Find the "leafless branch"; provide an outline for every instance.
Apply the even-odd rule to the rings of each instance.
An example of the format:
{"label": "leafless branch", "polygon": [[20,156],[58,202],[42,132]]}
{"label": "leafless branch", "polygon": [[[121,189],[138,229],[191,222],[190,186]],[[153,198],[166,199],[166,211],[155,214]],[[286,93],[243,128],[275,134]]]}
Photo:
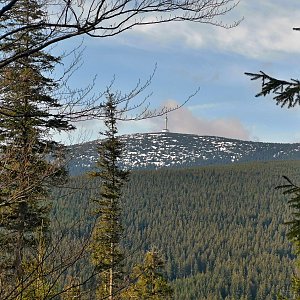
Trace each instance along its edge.
{"label": "leafless branch", "polygon": [[[210,24],[227,28],[231,28],[237,26],[241,20],[236,21],[231,24],[224,24],[220,18],[236,7],[240,1],[234,0],[112,0],[108,1],[100,0],[83,0],[79,1],[73,0],[55,0],[46,2],[47,10],[47,14],[43,19],[31,24],[16,24],[15,28],[6,27],[6,23],[9,19],[11,11],[17,8],[19,0],[8,0],[2,2],[3,6],[0,10],[0,22],[2,25],[0,33],[0,41],[8,40],[16,34],[21,34],[35,29],[44,30],[46,38],[36,44],[29,49],[25,50],[20,50],[8,56],[2,55],[0,58],[0,68],[5,66],[19,59],[30,55],[59,42],[78,36],[86,35],[99,38],[111,37],[117,35],[134,27],[152,24],[186,21]],[[6,43],[0,46],[0,52],[10,45]]]}

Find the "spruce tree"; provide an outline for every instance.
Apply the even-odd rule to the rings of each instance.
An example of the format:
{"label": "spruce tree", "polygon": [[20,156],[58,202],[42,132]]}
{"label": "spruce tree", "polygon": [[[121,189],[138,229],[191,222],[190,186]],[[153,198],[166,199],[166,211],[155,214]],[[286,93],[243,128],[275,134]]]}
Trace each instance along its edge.
{"label": "spruce tree", "polygon": [[286,300],[291,299],[300,300],[300,218],[299,220],[300,212],[300,187],[296,185],[287,177],[283,176],[286,180],[288,184],[282,185],[277,187],[277,189],[283,189],[283,193],[290,196],[289,205],[291,209],[292,213],[291,219],[284,224],[289,225],[288,238],[292,242],[293,246],[294,254],[296,255],[295,264],[295,270],[291,280],[291,289],[290,294],[293,295],[289,297],[285,297],[280,295],[278,299],[281,300]]}
{"label": "spruce tree", "polygon": [[[256,95],[256,97],[265,97],[271,94],[276,104],[282,107],[293,108],[300,105],[300,83],[299,79],[284,80],[273,77],[262,71],[258,73],[245,72],[245,75],[249,76],[253,81],[261,81],[261,89]],[[289,201],[290,207],[294,210],[292,220],[286,223],[291,226],[288,235],[289,240],[293,243],[295,253],[297,257],[296,268],[295,274],[292,278],[292,299],[300,300],[300,277],[299,273],[300,261],[300,224],[299,220],[300,198],[300,188],[292,183],[288,177],[284,176],[288,183],[289,184],[278,187],[286,189],[284,193],[293,195],[293,198]],[[287,300],[281,294],[278,299]],[[300,28],[293,28],[299,32]]]}
{"label": "spruce tree", "polygon": [[80,280],[71,276],[68,276],[67,280],[68,284],[67,285],[64,289],[65,291],[62,295],[61,300],[80,300],[82,299],[81,295],[81,291],[80,286],[81,288]]}
{"label": "spruce tree", "polygon": [[[1,92],[0,107],[0,156],[0,237],[1,255],[0,259],[1,293],[11,294],[13,290],[18,291],[18,297],[22,299],[23,289],[27,288],[33,277],[29,280],[30,275],[26,274],[24,265],[38,263],[39,231],[43,230],[43,237],[48,240],[47,232],[49,225],[49,215],[50,205],[48,188],[53,182],[65,174],[61,164],[60,154],[61,146],[52,140],[51,135],[52,130],[68,130],[74,128],[58,113],[61,106],[58,100],[53,95],[58,88],[58,83],[49,76],[61,59],[43,51],[38,51],[31,55],[23,57],[0,69]],[[5,16],[5,21],[0,24],[7,29],[27,25],[26,31],[16,32],[8,38],[2,38],[1,56],[9,56],[20,50],[28,51],[37,43],[48,38],[41,29],[30,26],[34,23],[42,22],[45,15],[42,2],[34,0],[19,0]]]}
{"label": "spruce tree", "polygon": [[104,107],[105,118],[104,122],[107,129],[104,134],[105,138],[100,144],[98,149],[99,159],[97,163],[98,171],[91,174],[95,178],[99,178],[101,182],[99,198],[93,199],[95,203],[95,213],[97,217],[96,223],[92,233],[91,252],[92,263],[96,268],[98,275],[96,298],[98,299],[106,298],[110,300],[119,299],[118,291],[123,280],[123,276],[122,263],[124,255],[120,245],[123,229],[121,223],[121,210],[122,188],[128,177],[128,171],[121,170],[118,165],[118,160],[122,156],[123,145],[117,136],[117,102],[114,95],[109,93],[107,96],[107,101]]}
{"label": "spruce tree", "polygon": [[131,275],[129,287],[122,295],[122,299],[127,300],[133,299],[146,300],[151,299],[155,300],[168,299],[173,299],[173,291],[163,274],[164,263],[162,257],[158,251],[152,250],[153,251],[148,251],[145,255],[143,264],[135,266]]}

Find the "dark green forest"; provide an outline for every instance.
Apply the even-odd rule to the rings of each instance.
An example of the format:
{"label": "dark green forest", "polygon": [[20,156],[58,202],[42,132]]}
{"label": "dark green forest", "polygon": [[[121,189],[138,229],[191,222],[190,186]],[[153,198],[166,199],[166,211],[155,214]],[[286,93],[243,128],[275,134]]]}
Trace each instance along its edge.
{"label": "dark green forest", "polygon": [[[288,162],[265,162],[184,169],[164,169],[153,171],[136,171],[131,174],[129,182],[124,191],[123,207],[124,245],[126,252],[125,264],[129,267],[141,260],[145,251],[153,248],[159,249],[165,258],[166,274],[171,281],[175,291],[175,299],[185,300],[204,299],[276,299],[277,294],[288,292],[293,271],[292,252],[291,246],[286,236],[287,226],[283,224],[291,217],[288,207],[288,197],[274,187],[284,183],[283,175],[290,177],[296,182],[300,181],[299,170],[300,162],[296,161]],[[84,225],[89,214],[88,199],[95,197],[97,183],[86,176],[72,177],[65,188],[56,188],[53,192],[53,198],[58,199],[53,211],[56,221],[53,226],[64,224],[77,224],[68,234],[67,246],[74,245],[83,237],[88,235],[92,222],[91,217],[89,225]],[[89,267],[85,260],[74,265],[84,278]]]}

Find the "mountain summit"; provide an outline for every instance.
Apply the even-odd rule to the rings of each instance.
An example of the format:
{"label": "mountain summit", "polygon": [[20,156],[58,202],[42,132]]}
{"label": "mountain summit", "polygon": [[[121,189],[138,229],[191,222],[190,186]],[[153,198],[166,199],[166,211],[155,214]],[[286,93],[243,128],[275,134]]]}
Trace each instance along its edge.
{"label": "mountain summit", "polygon": [[[190,134],[170,133],[172,132],[166,132],[125,135],[119,137],[125,146],[124,154],[120,165],[125,168],[130,169],[155,169],[165,167],[185,167],[224,164],[240,162],[300,159],[300,143],[291,144],[244,141],[212,136],[201,136]],[[70,173],[73,175],[78,175],[91,169],[95,164],[97,157],[96,149],[97,145],[97,140],[81,144],[70,146],[70,150],[71,158],[69,164]]]}

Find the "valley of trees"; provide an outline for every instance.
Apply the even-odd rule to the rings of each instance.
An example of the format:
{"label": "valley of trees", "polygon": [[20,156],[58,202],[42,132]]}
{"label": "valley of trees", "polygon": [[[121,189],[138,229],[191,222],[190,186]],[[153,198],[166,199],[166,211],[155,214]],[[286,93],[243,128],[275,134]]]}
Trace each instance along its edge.
{"label": "valley of trees", "polygon": [[[225,167],[212,167],[181,170],[139,171],[132,173],[129,184],[125,184],[128,173],[119,169],[117,162],[121,156],[122,146],[118,142],[116,120],[135,120],[149,118],[165,114],[169,109],[149,112],[145,99],[135,105],[130,101],[150,84],[152,78],[143,85],[137,84],[133,90],[124,95],[120,92],[111,93],[111,85],[97,96],[89,96],[94,86],[73,90],[66,84],[76,67],[76,59],[69,67],[63,65],[64,55],[54,56],[49,46],[56,46],[64,40],[83,35],[101,38],[115,36],[135,26],[180,21],[205,23],[230,28],[238,25],[239,21],[225,26],[218,19],[237,6],[238,2],[232,0],[144,1],[69,1],[3,0],[0,9],[0,78],[1,82],[0,117],[0,299],[11,300],[128,299],[274,299],[281,293],[289,295],[293,257],[290,245],[285,238],[287,229],[282,225],[289,214],[284,198],[280,192],[274,190],[274,185],[280,184],[280,175],[284,174],[298,180],[299,162],[243,164]],[[69,178],[66,168],[65,147],[52,137],[55,132],[75,130],[76,122],[103,118],[108,129],[105,134],[107,139],[99,144],[98,170],[90,176]],[[61,76],[54,73],[58,64],[66,67]]]}
{"label": "valley of trees", "polygon": [[[109,120],[109,102],[113,97],[113,105],[110,110],[115,112],[112,122],[119,120],[138,120],[162,115],[172,109],[163,108],[159,110],[150,111],[145,99],[132,105],[131,100],[141,93],[150,83],[152,77],[143,84],[137,83],[129,93],[116,92],[111,94],[112,82],[108,87],[96,92],[93,83],[81,89],[69,87],[68,81],[78,67],[80,51],[76,44],[70,52],[53,55],[62,41],[79,36],[99,38],[112,37],[136,26],[179,21],[187,21],[210,24],[228,28],[238,25],[238,21],[228,25],[223,24],[219,18],[237,6],[238,2],[233,0],[209,1],[190,0],[186,1],[71,1],[3,0],[0,5],[0,79],[1,83],[0,114],[0,251],[0,300],[101,299],[149,299],[172,298],[173,292],[162,272],[164,264],[160,251],[152,249],[144,253],[144,260],[127,272],[127,278],[122,278],[122,255],[118,256],[118,249],[122,234],[119,214],[122,210],[119,206],[121,193],[117,174],[122,174],[116,163],[121,151],[117,148],[116,128],[109,127],[107,136],[111,144],[102,153],[99,149],[99,160],[101,184],[98,202],[99,208],[87,206],[84,222],[61,218],[55,212],[64,208],[52,191],[65,183],[69,184],[66,166],[64,145],[55,141],[54,134],[62,132],[69,132],[76,129],[76,122],[90,120]],[[63,63],[67,55],[76,57],[68,66]],[[86,273],[81,276],[81,263],[86,267]],[[56,73],[58,65],[62,70],[60,74]],[[94,195],[90,195],[88,202],[92,202]],[[108,158],[106,170],[103,163]],[[72,208],[68,202],[68,211]],[[117,285],[117,276],[121,281]],[[106,147],[104,142],[99,147]]]}
{"label": "valley of trees", "polygon": [[[286,196],[274,186],[285,183],[282,174],[299,181],[299,161],[290,162],[266,162],[184,169],[180,170],[165,169],[154,171],[136,171],[131,174],[129,183],[124,191],[123,209],[124,239],[123,246],[125,250],[127,269],[137,263],[141,263],[145,251],[158,248],[164,256],[165,264],[165,274],[171,282],[174,289],[174,298],[190,300],[207,299],[276,299],[279,294],[289,294],[293,269],[293,258],[291,246],[286,237],[287,227],[283,223],[291,218]],[[85,176],[72,178],[66,190],[56,189],[54,195],[58,200],[56,215],[67,223],[71,223],[75,220],[85,220],[87,202],[98,183],[91,183]],[[80,239],[87,234],[89,227],[85,228],[80,225],[75,235],[71,235],[70,239]],[[82,277],[88,268],[83,260],[78,265]],[[85,187],[77,191],[74,187]]]}

